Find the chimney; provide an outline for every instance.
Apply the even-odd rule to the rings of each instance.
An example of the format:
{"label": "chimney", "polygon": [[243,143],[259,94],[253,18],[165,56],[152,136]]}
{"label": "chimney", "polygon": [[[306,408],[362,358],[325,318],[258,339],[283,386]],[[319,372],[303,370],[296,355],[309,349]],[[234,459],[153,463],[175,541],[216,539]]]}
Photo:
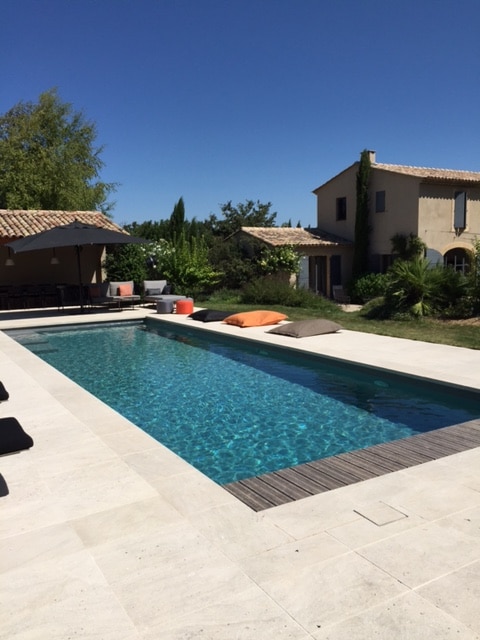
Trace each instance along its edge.
{"label": "chimney", "polygon": [[372,150],[368,150],[369,158],[371,163],[375,163],[376,161],[376,151]]}

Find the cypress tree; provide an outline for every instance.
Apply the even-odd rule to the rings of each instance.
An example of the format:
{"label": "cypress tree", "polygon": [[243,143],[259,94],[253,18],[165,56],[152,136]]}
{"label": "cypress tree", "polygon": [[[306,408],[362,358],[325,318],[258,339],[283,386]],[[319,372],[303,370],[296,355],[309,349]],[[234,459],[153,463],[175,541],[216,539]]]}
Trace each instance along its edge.
{"label": "cypress tree", "polygon": [[370,229],[369,222],[369,200],[368,193],[371,168],[370,153],[366,149],[361,152],[360,160],[356,177],[356,206],[355,229],[355,241],[353,261],[352,274],[354,280],[369,272],[369,258],[368,254]]}

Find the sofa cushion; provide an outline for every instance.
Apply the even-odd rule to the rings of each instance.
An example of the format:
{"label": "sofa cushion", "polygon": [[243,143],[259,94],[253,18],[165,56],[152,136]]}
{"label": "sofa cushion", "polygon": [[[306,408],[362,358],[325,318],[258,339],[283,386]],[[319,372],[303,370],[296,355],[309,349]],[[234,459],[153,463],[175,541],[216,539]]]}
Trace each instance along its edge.
{"label": "sofa cushion", "polygon": [[118,286],[117,293],[118,296],[131,296],[133,293],[133,288],[131,284],[122,284]]}
{"label": "sofa cushion", "polygon": [[149,296],[159,296],[163,293],[163,289],[159,288],[152,288],[146,290],[146,295]]}
{"label": "sofa cushion", "polygon": [[[161,295],[165,286],[167,285],[167,282],[164,278],[163,280],[143,280],[143,289],[146,295]],[[160,289],[160,294],[151,294],[147,293],[153,289]]]}
{"label": "sofa cushion", "polygon": [[333,333],[342,329],[341,325],[329,320],[319,318],[317,319],[309,319],[287,323],[269,330],[268,333],[283,335],[298,338]]}
{"label": "sofa cushion", "polygon": [[188,317],[194,320],[205,322],[222,321],[226,318],[232,315],[231,312],[209,309],[201,309],[190,314]]}
{"label": "sofa cushion", "polygon": [[238,326],[243,328],[247,327],[262,326],[276,324],[283,320],[287,319],[286,315],[278,312],[266,310],[259,310],[255,311],[244,312],[231,315],[223,320],[227,324]]}

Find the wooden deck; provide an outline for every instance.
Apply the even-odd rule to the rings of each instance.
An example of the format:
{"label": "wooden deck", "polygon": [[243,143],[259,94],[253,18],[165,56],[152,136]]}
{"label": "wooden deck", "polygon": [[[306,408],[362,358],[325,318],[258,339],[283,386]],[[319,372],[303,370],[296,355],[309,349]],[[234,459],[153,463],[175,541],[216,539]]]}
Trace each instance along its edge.
{"label": "wooden deck", "polygon": [[427,462],[480,446],[480,419],[479,419],[384,444],[380,444],[364,449],[342,454],[231,483],[223,487],[255,511],[259,511],[310,496]]}

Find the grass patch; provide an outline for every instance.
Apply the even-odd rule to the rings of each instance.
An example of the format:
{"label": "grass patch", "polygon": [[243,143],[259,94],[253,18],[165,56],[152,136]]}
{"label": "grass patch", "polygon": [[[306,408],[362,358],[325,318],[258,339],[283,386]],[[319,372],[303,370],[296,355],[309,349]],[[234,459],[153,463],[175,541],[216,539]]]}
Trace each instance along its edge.
{"label": "grass patch", "polygon": [[224,295],[214,296],[201,302],[201,306],[227,311],[236,312],[247,311],[257,309],[271,309],[286,314],[290,321],[321,317],[333,320],[349,330],[434,343],[443,344],[474,349],[480,349],[480,318],[469,321],[440,320],[431,318],[424,318],[398,321],[392,320],[376,320],[363,317],[359,311],[347,312],[334,303],[320,298],[321,304],[315,308],[291,307],[286,305],[246,304],[241,303],[238,293],[231,292],[227,295],[224,291]]}

